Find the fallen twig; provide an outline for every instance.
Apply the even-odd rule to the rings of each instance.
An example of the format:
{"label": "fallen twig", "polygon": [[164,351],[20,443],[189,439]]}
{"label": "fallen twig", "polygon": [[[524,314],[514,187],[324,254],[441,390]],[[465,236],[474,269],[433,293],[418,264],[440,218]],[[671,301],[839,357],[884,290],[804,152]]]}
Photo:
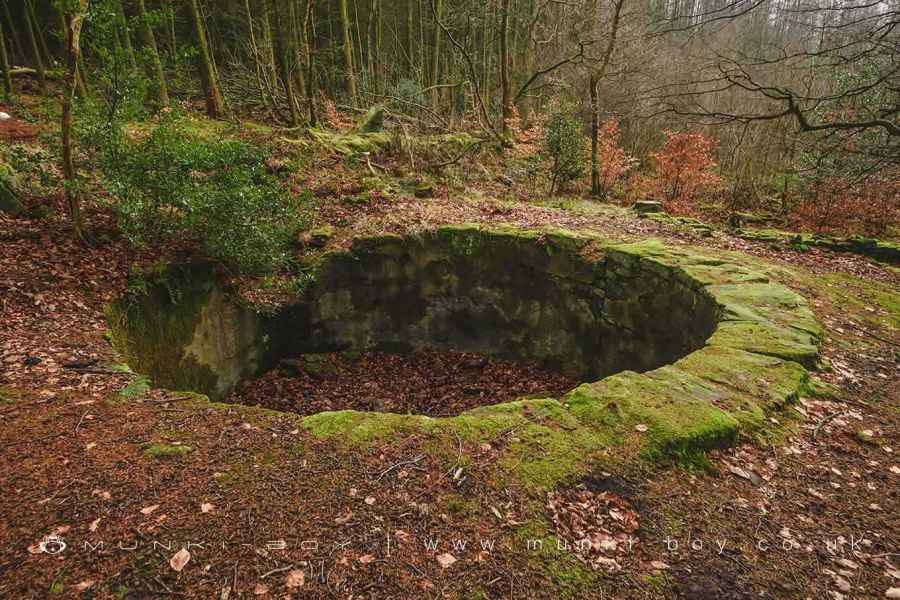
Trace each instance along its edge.
{"label": "fallen twig", "polygon": [[844,411],[837,413],[833,413],[829,415],[824,418],[818,423],[814,429],[812,437],[813,441],[815,441],[819,432],[826,424],[835,419],[849,414],[849,411]]}
{"label": "fallen twig", "polygon": [[373,481],[376,483],[382,479],[386,475],[395,469],[401,466],[410,465],[414,465],[421,461],[421,460],[425,458],[425,455],[419,455],[419,456],[409,460],[399,462],[393,465],[392,465],[381,473],[378,478]]}

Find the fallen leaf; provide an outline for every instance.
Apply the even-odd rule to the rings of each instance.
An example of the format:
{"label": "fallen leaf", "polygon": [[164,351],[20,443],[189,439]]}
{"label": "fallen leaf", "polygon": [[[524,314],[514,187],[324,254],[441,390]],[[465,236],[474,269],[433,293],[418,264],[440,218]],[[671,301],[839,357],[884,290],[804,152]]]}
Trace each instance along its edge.
{"label": "fallen leaf", "polygon": [[97,518],[96,520],[92,521],[90,525],[89,526],[89,531],[94,533],[97,529],[101,520],[101,518]]}
{"label": "fallen leaf", "polygon": [[171,568],[177,572],[181,572],[182,570],[189,561],[191,556],[187,549],[183,548],[173,555],[169,562]]}
{"label": "fallen leaf", "polygon": [[369,564],[375,561],[375,557],[370,554],[366,554],[359,557],[358,561],[363,564]]}
{"label": "fallen leaf", "polygon": [[438,562],[442,568],[447,568],[458,561],[452,554],[448,553],[444,553],[437,556],[436,558]]}
{"label": "fallen leaf", "polygon": [[259,583],[255,586],[253,593],[259,596],[268,594],[269,589],[265,584]]}
{"label": "fallen leaf", "polygon": [[153,505],[143,508],[140,512],[145,515],[148,515],[152,513],[159,508],[159,507],[158,503],[157,505]]}
{"label": "fallen leaf", "polygon": [[290,589],[301,587],[305,584],[305,576],[304,571],[299,569],[295,569],[288,572],[288,573],[285,579],[285,586]]}
{"label": "fallen leaf", "polygon": [[214,508],[214,506],[210,503],[204,503],[202,504],[201,505],[201,512],[203,513],[207,513],[211,512]]}

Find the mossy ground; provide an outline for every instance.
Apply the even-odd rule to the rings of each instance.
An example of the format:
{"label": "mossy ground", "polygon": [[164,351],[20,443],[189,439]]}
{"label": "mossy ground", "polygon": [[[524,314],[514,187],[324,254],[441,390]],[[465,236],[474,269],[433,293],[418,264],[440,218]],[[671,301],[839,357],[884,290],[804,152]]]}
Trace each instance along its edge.
{"label": "mossy ground", "polygon": [[148,458],[161,460],[182,457],[190,453],[193,449],[192,447],[183,445],[151,444],[144,451],[144,455]]}

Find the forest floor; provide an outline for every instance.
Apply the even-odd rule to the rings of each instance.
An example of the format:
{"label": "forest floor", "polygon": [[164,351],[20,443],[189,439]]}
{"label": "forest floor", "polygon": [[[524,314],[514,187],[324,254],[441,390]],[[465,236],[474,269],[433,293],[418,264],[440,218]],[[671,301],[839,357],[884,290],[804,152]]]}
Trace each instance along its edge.
{"label": "forest floor", "polygon": [[[194,395],[150,388],[140,378],[108,367],[122,362],[107,342],[106,305],[124,291],[130,267],[155,261],[153,250],[135,250],[119,237],[107,209],[87,210],[93,243],[76,243],[64,218],[0,218],[0,598],[160,598],[164,597],[429,598],[897,598],[900,575],[900,270],[862,257],[816,249],[799,252],[739,238],[719,227],[707,232],[680,223],[639,219],[627,209],[585,200],[534,202],[499,200],[483,189],[460,195],[440,188],[431,199],[400,197],[350,205],[340,200],[349,178],[319,199],[319,218],[335,226],[335,246],[364,231],[407,231],[447,222],[481,222],[591,230],[615,240],[657,238],[735,256],[804,295],[826,329],[822,368],[812,376],[835,389],[832,396],[804,398],[775,419],[781,435],[712,453],[705,470],[641,462],[619,472],[598,472],[549,490],[537,485],[510,485],[497,456],[517,433],[505,430],[489,442],[455,444],[452,453],[422,433],[404,433],[363,445],[317,438],[301,426],[299,415],[256,407],[208,403]],[[364,367],[369,383],[404,392],[414,403],[424,398],[418,391],[446,384],[448,354],[409,360],[394,358]],[[601,542],[588,552],[569,546],[576,532]],[[564,379],[533,373],[533,386],[567,387]],[[486,362],[477,369],[494,369],[516,377],[510,366]],[[329,396],[354,393],[334,378]],[[466,392],[458,386],[447,392],[454,402]],[[310,172],[336,172],[334,166],[314,165]],[[57,207],[60,199],[36,198],[35,202]],[[303,391],[323,391],[300,379]],[[492,386],[476,380],[462,387]]]}

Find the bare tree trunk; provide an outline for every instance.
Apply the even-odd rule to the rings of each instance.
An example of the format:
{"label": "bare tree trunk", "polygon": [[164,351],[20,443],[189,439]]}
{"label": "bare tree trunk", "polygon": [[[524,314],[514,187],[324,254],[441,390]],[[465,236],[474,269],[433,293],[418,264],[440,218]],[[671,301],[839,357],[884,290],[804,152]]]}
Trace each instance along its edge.
{"label": "bare tree trunk", "polygon": [[[262,64],[262,54],[259,46],[257,42],[255,31],[250,0],[244,0],[244,5],[250,42],[251,51],[253,56],[254,66],[257,83],[257,87],[264,106],[269,114],[270,118],[275,119],[274,101],[270,98],[263,80],[264,69],[268,68]],[[268,19],[268,13],[264,10],[264,16]]]}
{"label": "bare tree trunk", "polygon": [[19,33],[16,28],[9,9],[9,4],[8,0],[0,0],[0,3],[3,7],[3,15],[6,19],[11,45],[12,52],[15,57],[17,51],[20,57],[24,57],[27,52],[25,49],[24,45],[19,37]]}
{"label": "bare tree trunk", "polygon": [[315,101],[314,59],[315,51],[314,13],[315,9],[315,0],[307,0],[306,8],[303,26],[303,33],[306,50],[306,67],[305,71],[307,100],[310,126],[315,126],[317,123],[317,115]]}
{"label": "bare tree trunk", "polygon": [[303,74],[301,55],[301,49],[304,45],[301,41],[300,26],[297,9],[299,0],[289,0],[290,31],[290,69],[297,93],[296,100],[302,114],[302,99],[305,95],[305,78]]}
{"label": "bare tree trunk", "polygon": [[48,46],[41,26],[34,9],[33,0],[25,0],[25,7],[27,12],[30,17],[33,24],[40,50],[43,55],[45,61],[45,65],[52,68],[53,58]]}
{"label": "bare tree trunk", "polygon": [[122,35],[122,42],[130,65],[135,69],[137,68],[137,62],[131,38],[131,35],[126,16],[124,11],[124,7],[121,0],[117,0],[114,8],[117,12],[116,21]]}
{"label": "bare tree trunk", "polygon": [[272,8],[276,19],[274,36],[276,60],[280,78],[285,89],[286,99],[291,117],[291,125],[295,127],[299,126],[300,119],[294,92],[294,80],[291,68],[291,51],[289,30],[286,28],[290,26],[283,7],[279,10],[277,0],[273,0]]}
{"label": "bare tree trunk", "polygon": [[613,16],[607,45],[598,68],[590,73],[591,129],[591,140],[592,156],[591,167],[592,195],[599,197],[604,192],[601,188],[598,150],[599,146],[599,108],[598,87],[600,82],[606,75],[615,47],[618,35],[622,11],[627,0],[615,0]]}
{"label": "bare tree trunk", "polygon": [[353,52],[351,34],[351,30],[347,0],[339,0],[341,21],[342,27],[344,64],[346,71],[345,75],[347,91],[350,97],[350,100],[353,105],[357,105],[357,89],[354,69]]}
{"label": "bare tree trunk", "polygon": [[66,25],[66,71],[64,82],[61,123],[62,168],[66,186],[66,197],[75,236],[79,239],[84,239],[83,219],[81,212],[79,191],[77,187],[77,175],[74,164],[72,142],[72,108],[77,82],[80,57],[80,38],[84,14],[87,8],[88,0],[78,0],[78,4],[75,12],[66,12],[64,18]]}
{"label": "bare tree trunk", "polygon": [[140,29],[142,41],[145,47],[149,50],[150,58],[150,69],[152,73],[151,77],[153,84],[155,100],[159,108],[163,108],[169,106],[169,100],[168,91],[160,57],[154,34],[146,11],[145,0],[138,0],[138,10],[140,22]]}
{"label": "bare tree trunk", "polygon": [[501,12],[500,53],[500,73],[501,95],[502,124],[501,129],[504,136],[508,136],[508,122],[511,116],[509,70],[509,53],[508,49],[509,29],[509,12],[510,4],[509,0],[502,0]]}
{"label": "bare tree trunk", "polygon": [[45,66],[41,56],[35,31],[36,23],[31,20],[30,11],[25,10],[24,18],[31,48],[32,55],[34,60],[42,93],[46,94],[48,90],[46,77]]}
{"label": "bare tree trunk", "polygon": [[13,89],[9,61],[7,54],[6,43],[2,24],[0,24],[0,68],[1,66],[3,71],[4,93],[4,101],[8,103],[12,101],[13,93]]}
{"label": "bare tree trunk", "polygon": [[198,64],[206,102],[207,115],[211,118],[218,119],[225,115],[224,100],[220,90],[208,40],[204,22],[197,0],[188,0],[189,7],[199,51]]}
{"label": "bare tree trunk", "polygon": [[174,7],[171,0],[163,0],[163,4],[166,14],[166,34],[168,37],[169,50],[172,56],[177,55],[177,40],[175,28],[175,16]]}
{"label": "bare tree trunk", "polygon": [[432,89],[432,97],[433,105],[437,106],[439,99],[439,90],[438,86],[440,78],[440,49],[442,36],[439,22],[442,18],[443,12],[443,0],[435,0],[432,6],[434,14],[435,22],[434,33],[432,41],[432,50],[431,71],[429,85]]}
{"label": "bare tree trunk", "polygon": [[591,187],[593,196],[598,197],[602,194],[599,163],[599,114],[598,81],[592,72],[589,79],[590,106],[591,114]]}

